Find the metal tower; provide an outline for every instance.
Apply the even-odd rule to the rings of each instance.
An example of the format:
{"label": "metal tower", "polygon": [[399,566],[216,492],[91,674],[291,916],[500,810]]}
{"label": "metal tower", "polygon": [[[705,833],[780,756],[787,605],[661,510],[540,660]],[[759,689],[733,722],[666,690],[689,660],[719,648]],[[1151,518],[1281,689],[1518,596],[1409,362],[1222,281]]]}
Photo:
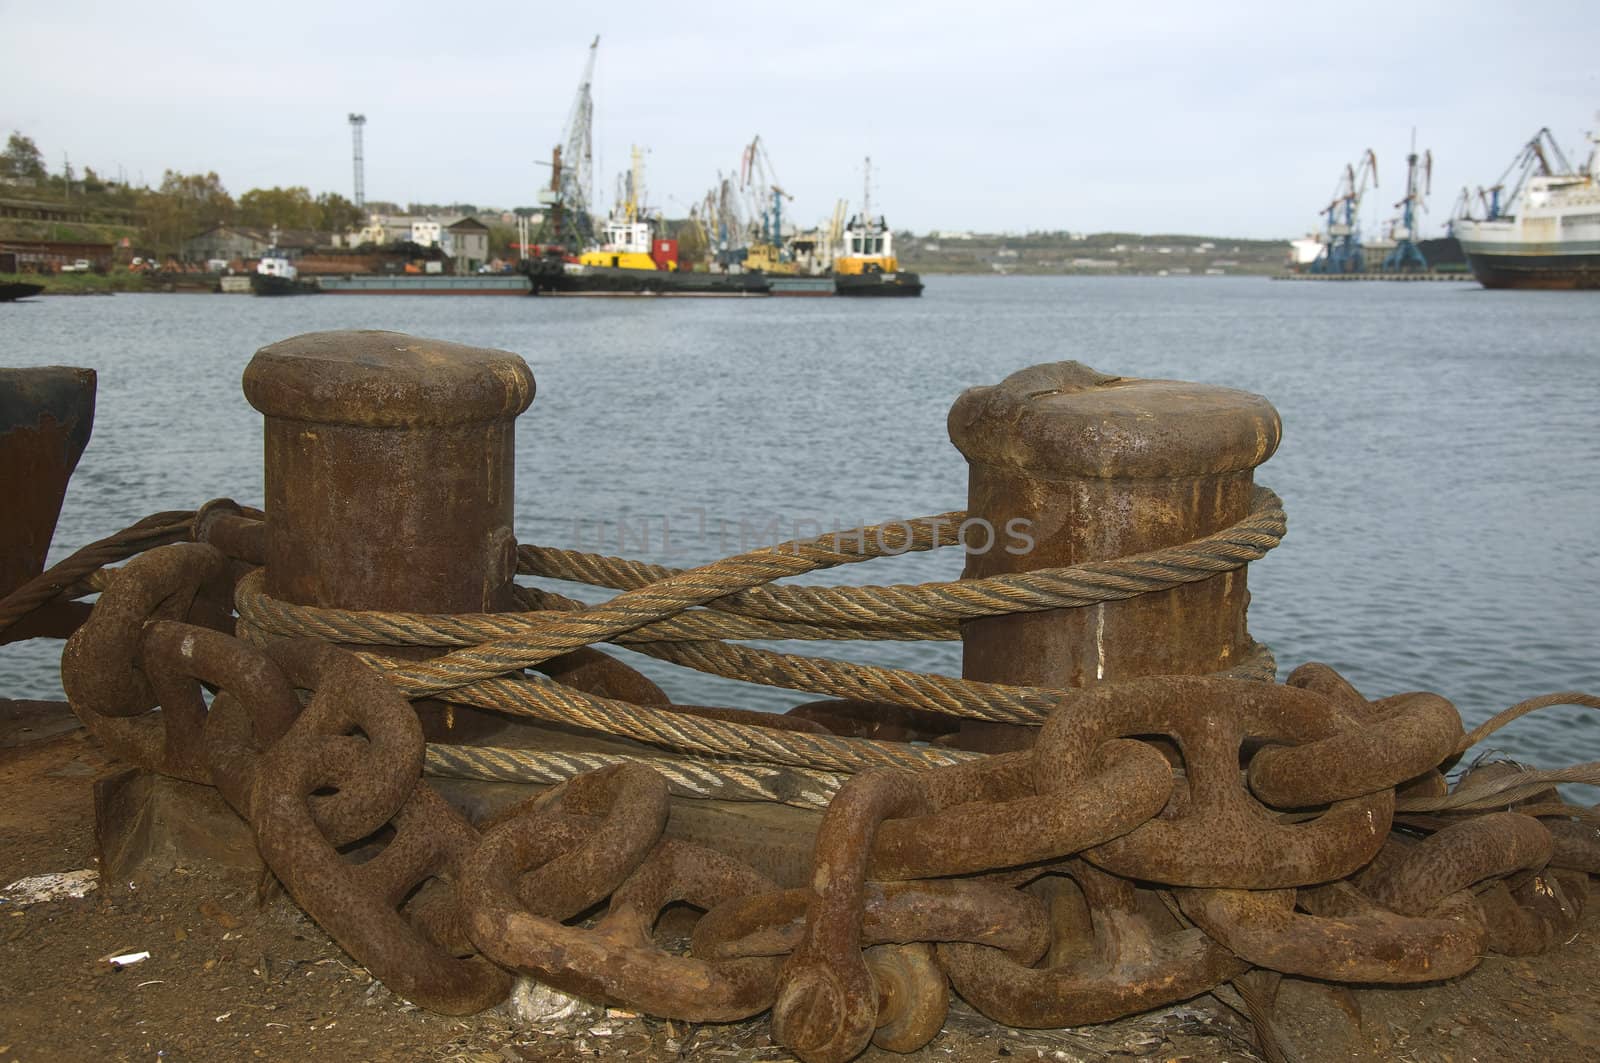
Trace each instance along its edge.
{"label": "metal tower", "polygon": [[[1495,220],[1508,215],[1514,208],[1528,179],[1532,176],[1550,176],[1556,174],[1570,174],[1576,172],[1555,140],[1549,129],[1545,127],[1540,129],[1519,152],[1494,186],[1487,190],[1488,202],[1487,220]],[[1514,172],[1517,176],[1508,194],[1505,187]]]}
{"label": "metal tower", "polygon": [[1358,166],[1347,165],[1331,202],[1322,212],[1324,219],[1324,247],[1318,258],[1310,265],[1310,273],[1361,273],[1365,267],[1359,232],[1359,208],[1369,180],[1374,188],[1378,186],[1376,157],[1369,148],[1362,156]]}
{"label": "metal tower", "polygon": [[537,242],[559,244],[571,251],[579,250],[593,239],[593,223],[590,206],[593,196],[593,151],[592,138],[593,104],[592,87],[599,37],[595,36],[591,44],[585,67],[563,132],[562,141],[552,152],[552,175],[549,189],[539,197],[547,208],[536,238]]}
{"label": "metal tower", "polygon": [[1396,244],[1386,256],[1382,264],[1383,271],[1428,270],[1428,265],[1416,242],[1420,212],[1425,209],[1425,196],[1431,192],[1431,151],[1425,152],[1420,158],[1415,149],[1415,133],[1413,129],[1411,150],[1407,157],[1408,171],[1405,197],[1394,206],[1401,210],[1400,216],[1391,224],[1390,233]]}
{"label": "metal tower", "polygon": [[750,216],[751,242],[768,245],[775,257],[787,262],[793,257],[784,244],[782,200],[794,197],[780,186],[779,180],[761,137],[757,135],[745,149],[741,160],[740,177],[740,189],[745,195]]}
{"label": "metal tower", "polygon": [[354,205],[361,210],[365,209],[364,176],[363,129],[367,118],[361,114],[349,113],[348,120],[352,130],[353,146],[354,193]]}

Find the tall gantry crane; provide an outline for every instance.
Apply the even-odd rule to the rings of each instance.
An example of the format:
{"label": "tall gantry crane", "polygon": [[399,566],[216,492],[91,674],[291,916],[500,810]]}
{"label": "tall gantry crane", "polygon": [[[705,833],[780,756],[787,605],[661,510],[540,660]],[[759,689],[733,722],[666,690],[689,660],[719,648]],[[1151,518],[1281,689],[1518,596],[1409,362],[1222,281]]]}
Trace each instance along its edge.
{"label": "tall gantry crane", "polygon": [[717,182],[690,211],[690,216],[705,242],[708,263],[723,270],[743,264],[748,254],[746,225],[743,220],[740,203],[741,199],[733,179],[718,172]]}
{"label": "tall gantry crane", "polygon": [[1413,129],[1411,150],[1407,156],[1408,172],[1405,197],[1394,205],[1402,212],[1390,225],[1390,234],[1396,245],[1385,256],[1382,266],[1384,271],[1428,270],[1428,264],[1416,242],[1420,215],[1426,208],[1425,197],[1431,193],[1431,151],[1425,151],[1420,158],[1415,148],[1415,132]]}
{"label": "tall gantry crane", "polygon": [[615,204],[613,214],[630,222],[639,221],[646,213],[645,201],[646,197],[643,175],[643,151],[635,144],[630,149],[630,169],[617,177]]}
{"label": "tall gantry crane", "polygon": [[1312,273],[1327,274],[1361,272],[1365,265],[1359,234],[1359,209],[1369,181],[1375,189],[1378,185],[1376,157],[1369,148],[1355,165],[1347,165],[1329,205],[1322,211],[1325,221],[1324,248],[1310,267]]}
{"label": "tall gantry crane", "polygon": [[794,198],[781,187],[761,137],[757,135],[744,150],[740,170],[740,189],[745,196],[750,214],[751,243],[769,247],[773,259],[789,261],[783,230],[783,200]]}
{"label": "tall gantry crane", "polygon": [[1481,186],[1474,190],[1464,185],[1455,200],[1446,224],[1448,233],[1453,236],[1455,222],[1462,220],[1480,220],[1479,211],[1486,217],[1490,211],[1488,192]]}
{"label": "tall gantry crane", "polygon": [[559,245],[575,252],[592,241],[594,229],[591,208],[593,181],[593,155],[592,132],[593,105],[592,86],[599,39],[598,34],[590,45],[588,58],[559,144],[552,151],[550,184],[539,196],[547,208],[537,236],[538,243]]}
{"label": "tall gantry crane", "polygon": [[725,268],[744,262],[748,255],[748,231],[741,207],[741,198],[734,180],[731,176],[724,176],[719,172],[717,185],[708,195],[711,222],[714,236],[715,262]]}
{"label": "tall gantry crane", "polygon": [[[1550,176],[1575,172],[1547,126],[1543,127],[1523,146],[1497,182],[1488,189],[1487,220],[1495,220],[1504,216],[1512,209],[1528,179],[1533,176]],[[1506,182],[1515,172],[1516,178],[1509,193],[1506,192]]]}
{"label": "tall gantry crane", "polygon": [[[697,236],[708,264],[715,261],[715,246],[710,219],[714,201],[712,193],[708,192],[700,201],[692,204],[688,212],[688,222]],[[689,259],[688,247],[680,235],[680,259]]]}

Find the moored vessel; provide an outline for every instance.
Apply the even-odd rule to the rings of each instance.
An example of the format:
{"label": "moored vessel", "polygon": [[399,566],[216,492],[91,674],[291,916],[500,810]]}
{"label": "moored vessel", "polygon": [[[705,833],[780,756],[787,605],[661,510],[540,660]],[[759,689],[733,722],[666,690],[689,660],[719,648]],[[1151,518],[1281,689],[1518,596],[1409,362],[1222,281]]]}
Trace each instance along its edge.
{"label": "moored vessel", "polygon": [[835,278],[828,274],[774,274],[766,277],[770,286],[771,294],[775,296],[830,296],[835,294],[836,290]]}
{"label": "moored vessel", "polygon": [[1600,148],[1600,135],[1591,134],[1591,155],[1584,168],[1569,165],[1546,128],[1541,130],[1524,148],[1510,168],[1523,170],[1517,183],[1502,202],[1504,179],[1492,189],[1486,218],[1463,217],[1453,221],[1453,229],[1475,278],[1486,288],[1600,289]]}
{"label": "moored vessel", "polygon": [[874,217],[870,210],[870,157],[866,162],[867,177],[861,212],[850,219],[844,230],[842,248],[835,257],[833,267],[836,294],[844,296],[919,296],[924,288],[917,273],[900,271],[893,249],[893,235],[883,216]]}
{"label": "moored vessel", "polygon": [[626,295],[675,296],[745,296],[769,294],[770,285],[763,275],[749,273],[727,274],[699,273],[683,268],[679,260],[678,241],[661,236],[659,219],[643,206],[642,153],[634,147],[630,172],[623,179],[618,201],[602,229],[599,241],[578,255],[576,261],[544,262],[529,270],[534,294],[611,296]]}
{"label": "moored vessel", "polygon": [[269,296],[307,294],[317,293],[320,289],[314,282],[299,279],[297,268],[285,254],[275,247],[264,252],[250,278],[252,290],[257,295]]}
{"label": "moored vessel", "polygon": [[0,302],[10,302],[28,298],[44,291],[44,285],[26,282],[8,282],[0,284]]}
{"label": "moored vessel", "polygon": [[529,277],[518,274],[443,275],[435,274],[351,274],[340,276],[323,276],[316,278],[315,283],[321,291],[334,294],[397,295],[526,295],[531,289]]}

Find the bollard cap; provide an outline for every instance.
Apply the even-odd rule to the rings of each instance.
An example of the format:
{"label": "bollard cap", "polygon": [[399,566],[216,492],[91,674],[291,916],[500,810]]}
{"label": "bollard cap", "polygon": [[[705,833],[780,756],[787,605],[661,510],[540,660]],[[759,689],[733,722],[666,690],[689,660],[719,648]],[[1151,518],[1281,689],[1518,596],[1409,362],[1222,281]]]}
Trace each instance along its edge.
{"label": "bollard cap", "polygon": [[971,388],[959,396],[948,417],[949,436],[970,462],[1011,466],[1045,478],[1156,478],[1203,475],[1250,469],[1269,459],[1281,439],[1281,419],[1271,403],[1259,395],[1235,389],[1188,382],[1108,376],[1072,360],[1038,365],[1016,372],[997,385]]}
{"label": "bollard cap", "polygon": [[516,354],[386,331],[328,331],[300,335],[259,349],[245,370],[242,387],[248,402],[265,416],[320,423],[376,427],[436,426],[505,420],[516,417],[528,407],[535,394],[535,380],[525,361]]}

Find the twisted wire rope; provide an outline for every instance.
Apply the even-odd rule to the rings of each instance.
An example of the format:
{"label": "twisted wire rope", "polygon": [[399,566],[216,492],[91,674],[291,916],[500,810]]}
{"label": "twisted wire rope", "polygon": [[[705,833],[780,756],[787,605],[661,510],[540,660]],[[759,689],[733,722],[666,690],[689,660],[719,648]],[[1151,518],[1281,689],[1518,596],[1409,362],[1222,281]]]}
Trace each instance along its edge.
{"label": "twisted wire rope", "polygon": [[[1258,486],[1249,516],[1226,530],[1179,546],[1104,562],[952,582],[887,586],[769,586],[776,579],[879,557],[957,545],[964,514],[958,511],[782,544],[686,570],[595,554],[528,545],[518,548],[518,572],[621,590],[620,596],[598,606],[535,587],[513,588],[523,613],[452,615],[369,612],[298,606],[266,596],[258,569],[238,585],[239,634],[255,642],[296,634],[356,645],[454,647],[443,659],[403,662],[369,651],[358,655],[391,676],[411,698],[440,693],[449,701],[611,732],[690,757],[429,745],[429,774],[507,781],[557,781],[604,765],[638,758],[659,769],[681,795],[823,807],[846,775],[882,765],[921,770],[973,759],[981,754],[927,745],[809,734],[665,711],[575,690],[521,669],[579,647],[605,641],[712,674],[852,699],[890,702],[979,719],[1024,724],[1041,723],[1061,690],[994,684],[735,645],[723,640],[955,640],[962,620],[1057,608],[1079,608],[1204,580],[1261,558],[1286,534],[1286,518],[1277,495]],[[84,547],[0,599],[0,633],[42,605],[103,590],[116,575],[108,566],[159,546],[192,539],[194,511],[163,511]],[[1509,807],[1566,783],[1600,785],[1600,762],[1467,781],[1445,796],[1401,799],[1396,808],[1405,813],[1462,813]],[[1600,697],[1570,690],[1527,699],[1495,715],[1461,738],[1458,755],[1530,712],[1562,705],[1600,709]],[[1276,665],[1266,647],[1253,644],[1222,676],[1272,680]],[[1555,801],[1533,811],[1593,820],[1597,811]]]}
{"label": "twisted wire rope", "polygon": [[[378,646],[417,645],[455,647],[452,653],[426,661],[398,661],[370,651],[363,656],[411,697],[438,695],[449,701],[610,732],[678,751],[846,773],[884,766],[924,769],[971,758],[974,754],[917,744],[815,735],[660,711],[587,693],[520,671],[569,650],[607,641],[710,674],[847,699],[886,702],[974,719],[1024,725],[1041,724],[1063,692],[1053,689],[988,683],[732,644],[723,639],[958,638],[957,620],[1101,602],[1178,586],[1240,567],[1277,544],[1286,529],[1281,504],[1272,492],[1258,488],[1253,511],[1237,525],[1200,540],[1115,561],[953,583],[917,586],[824,588],[767,587],[773,579],[881,556],[956,544],[961,513],[889,523],[830,537],[792,542],[684,570],[562,551],[567,567],[543,569],[614,584],[655,577],[597,606],[532,588],[517,589],[521,604],[544,607],[520,614],[435,615],[326,609],[292,605],[266,595],[260,570],[241,581],[235,596],[242,627],[258,638],[307,634],[339,642]],[[1276,665],[1264,647],[1252,647],[1226,674],[1270,680]],[[749,608],[765,616],[748,616],[724,608]],[[814,616],[801,600],[819,601]]]}

